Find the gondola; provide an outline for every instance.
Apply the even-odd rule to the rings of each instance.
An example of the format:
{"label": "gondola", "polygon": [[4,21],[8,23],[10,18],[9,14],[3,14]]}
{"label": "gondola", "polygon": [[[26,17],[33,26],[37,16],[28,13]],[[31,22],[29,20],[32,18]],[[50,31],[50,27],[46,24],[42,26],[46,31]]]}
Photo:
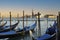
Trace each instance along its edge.
{"label": "gondola", "polygon": [[13,30],[12,30],[5,32],[0,32],[0,38],[8,38],[15,37],[21,35],[22,35],[23,31],[22,30],[24,29],[24,33],[25,32],[32,30],[36,27],[36,21],[33,25],[26,27],[25,26],[25,30],[23,27],[23,29],[17,30],[19,31]]}
{"label": "gondola", "polygon": [[3,17],[0,21],[1,23],[3,21]]}
{"label": "gondola", "polygon": [[45,34],[44,35],[40,37],[34,38],[36,40],[54,40],[56,36],[57,26],[56,28],[57,24],[56,21],[55,21],[52,27],[51,27],[47,29]]}
{"label": "gondola", "polygon": [[6,25],[7,24],[7,20],[5,23],[1,24],[0,23],[0,28]]}
{"label": "gondola", "polygon": [[19,23],[19,19],[18,22],[13,25],[12,24],[10,29],[10,25],[8,26],[6,26],[2,27],[2,31],[1,29],[0,32],[5,32],[11,30],[9,29],[14,30],[15,27],[16,29],[16,27]]}
{"label": "gondola", "polygon": [[20,31],[24,31],[25,33],[29,33],[30,30],[33,31],[37,24],[37,21],[35,21],[35,23],[29,26],[24,26],[24,28],[20,29]]}

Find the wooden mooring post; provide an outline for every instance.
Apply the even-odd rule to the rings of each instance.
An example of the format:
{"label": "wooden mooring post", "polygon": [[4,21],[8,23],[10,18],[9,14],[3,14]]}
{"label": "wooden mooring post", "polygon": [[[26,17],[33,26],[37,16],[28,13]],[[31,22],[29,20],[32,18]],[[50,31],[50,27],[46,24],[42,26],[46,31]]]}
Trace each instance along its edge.
{"label": "wooden mooring post", "polygon": [[37,16],[37,36],[41,36],[41,31],[40,20],[40,15],[42,15],[38,12],[39,13],[34,15]]}
{"label": "wooden mooring post", "polygon": [[24,34],[25,36],[24,29],[24,9],[23,12],[23,40],[24,40]]}
{"label": "wooden mooring post", "polygon": [[[56,28],[58,29],[59,19],[58,21],[59,17],[58,19],[59,16],[57,16],[57,27]],[[56,30],[56,40],[58,40],[58,31],[57,33],[58,30]]]}
{"label": "wooden mooring post", "polygon": [[[23,11],[23,29],[24,27],[24,9]],[[24,29],[23,30],[24,32]]]}
{"label": "wooden mooring post", "polygon": [[10,16],[10,31],[11,29],[11,12],[9,12]]}
{"label": "wooden mooring post", "polygon": [[[0,14],[0,20],[1,18],[1,12]],[[1,25],[1,21],[0,23]]]}
{"label": "wooden mooring post", "polygon": [[41,15],[38,11],[38,35],[41,36],[41,31],[40,20],[40,15]]}
{"label": "wooden mooring post", "polygon": [[41,15],[38,11],[38,24],[39,30],[41,30],[40,23],[40,15]]}
{"label": "wooden mooring post", "polygon": [[0,19],[1,17],[1,12],[0,14]]}
{"label": "wooden mooring post", "polygon": [[57,30],[58,28],[56,40],[60,40],[60,12],[58,12],[57,21]]}

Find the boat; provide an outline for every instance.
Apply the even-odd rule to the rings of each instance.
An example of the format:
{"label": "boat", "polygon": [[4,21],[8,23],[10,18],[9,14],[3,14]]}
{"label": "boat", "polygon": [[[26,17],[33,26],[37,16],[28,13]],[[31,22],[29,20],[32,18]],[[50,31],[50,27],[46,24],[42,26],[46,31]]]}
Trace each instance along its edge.
{"label": "boat", "polygon": [[35,21],[35,23],[29,26],[25,26],[24,28],[18,30],[23,31],[25,32],[23,33],[29,33],[30,30],[33,31],[37,24],[37,21]]}
{"label": "boat", "polygon": [[3,17],[0,21],[1,23],[3,21]]}
{"label": "boat", "polygon": [[5,38],[10,38],[16,36],[18,33],[15,31],[13,30],[12,30],[5,32],[1,32],[0,35],[0,39]]}
{"label": "boat", "polygon": [[53,25],[54,26],[52,26],[46,30],[46,33],[42,36],[35,38],[33,39],[36,40],[52,40],[56,39],[56,38],[57,26],[56,28],[57,25],[56,20]]}
{"label": "boat", "polygon": [[48,34],[53,35],[51,34],[56,33],[57,27],[57,25],[56,20],[53,25],[54,26],[52,26],[46,30],[46,34]]}
{"label": "boat", "polygon": [[[33,25],[26,27],[22,29],[17,30],[19,31],[13,30],[12,30],[4,32],[0,32],[0,39],[3,38],[10,38],[18,36],[21,36],[23,32],[26,32],[32,30],[36,27],[36,21]],[[24,30],[23,31],[23,29],[24,29]]]}
{"label": "boat", "polygon": [[5,32],[10,30],[14,30],[19,23],[19,19],[18,22],[13,25],[12,24],[10,29],[10,25],[2,27],[2,31],[1,29],[0,32]]}
{"label": "boat", "polygon": [[0,28],[6,25],[7,24],[7,20],[5,23],[0,24]]}

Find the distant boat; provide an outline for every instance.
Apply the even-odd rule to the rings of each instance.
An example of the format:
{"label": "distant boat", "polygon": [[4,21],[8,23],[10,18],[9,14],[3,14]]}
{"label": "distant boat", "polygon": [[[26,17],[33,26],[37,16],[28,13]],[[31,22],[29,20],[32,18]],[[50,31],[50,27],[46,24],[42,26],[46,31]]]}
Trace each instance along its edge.
{"label": "distant boat", "polygon": [[58,23],[54,22],[53,26],[47,29],[45,34],[43,36],[35,38],[37,40],[54,40],[56,36],[56,32],[57,28],[56,29],[57,24]]}
{"label": "distant boat", "polygon": [[2,38],[6,38],[15,37],[21,35],[22,35],[23,29],[24,29],[25,34],[27,31],[33,30],[36,26],[36,22],[32,25],[19,30],[19,31],[12,30],[5,32],[0,32],[0,40]]}
{"label": "distant boat", "polygon": [[10,29],[10,25],[2,27],[2,31],[1,29],[0,32],[4,32],[12,30],[14,30],[15,27],[16,29],[16,27],[19,23],[19,21],[13,25],[12,24]]}

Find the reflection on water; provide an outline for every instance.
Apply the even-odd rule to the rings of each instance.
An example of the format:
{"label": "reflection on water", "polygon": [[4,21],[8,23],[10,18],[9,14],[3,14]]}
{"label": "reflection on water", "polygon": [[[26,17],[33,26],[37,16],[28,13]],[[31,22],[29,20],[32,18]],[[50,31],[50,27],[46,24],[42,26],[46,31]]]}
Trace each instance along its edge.
{"label": "reflection on water", "polygon": [[[31,40],[31,38],[32,34],[36,34],[36,29],[35,27],[35,32],[32,33],[30,30],[30,34],[27,34],[23,36],[16,37],[14,38],[15,37],[11,38],[0,39],[1,40]],[[41,27],[41,34],[42,36],[45,32],[47,28],[47,22],[45,21],[41,21],[41,25],[40,23]],[[25,20],[24,25],[27,26],[31,25],[35,22],[33,21],[27,21],[27,25]],[[23,28],[23,24],[22,26],[23,22],[21,20],[20,22],[16,28]],[[48,27],[50,27],[50,23],[52,26],[53,22],[53,21],[48,21]],[[16,23],[18,21],[12,21],[12,25]],[[9,25],[10,23],[8,20],[6,25]]]}

